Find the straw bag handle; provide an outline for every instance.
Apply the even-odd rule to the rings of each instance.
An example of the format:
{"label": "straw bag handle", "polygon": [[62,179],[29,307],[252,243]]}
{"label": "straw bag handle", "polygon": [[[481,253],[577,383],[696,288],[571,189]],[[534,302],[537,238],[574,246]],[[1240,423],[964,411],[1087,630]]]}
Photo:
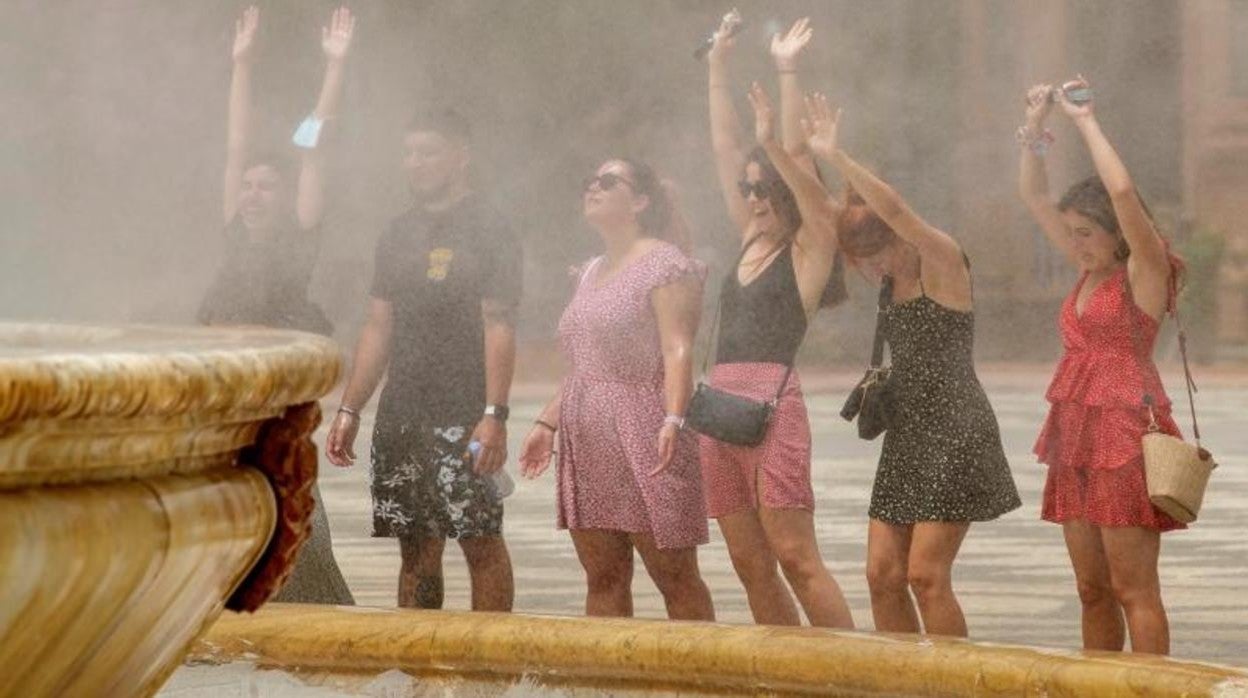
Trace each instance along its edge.
{"label": "straw bag handle", "polygon": [[[1162,315],[1171,314],[1178,329],[1178,340],[1180,353],[1184,369],[1185,383],[1192,420],[1193,434],[1197,447],[1201,449],[1201,440],[1193,394],[1198,390],[1191,372],[1186,347],[1186,334],[1179,315],[1176,289],[1174,289],[1173,273],[1168,281],[1167,306]],[[1135,357],[1143,376],[1145,367],[1143,362],[1145,355],[1139,322],[1135,314],[1137,307],[1132,307],[1130,326],[1131,326]],[[1143,403],[1149,414],[1149,432],[1155,432],[1159,430],[1154,411],[1155,400],[1152,394],[1144,390]],[[1129,272],[1124,270],[1123,283],[1127,301],[1135,306],[1129,278]]]}

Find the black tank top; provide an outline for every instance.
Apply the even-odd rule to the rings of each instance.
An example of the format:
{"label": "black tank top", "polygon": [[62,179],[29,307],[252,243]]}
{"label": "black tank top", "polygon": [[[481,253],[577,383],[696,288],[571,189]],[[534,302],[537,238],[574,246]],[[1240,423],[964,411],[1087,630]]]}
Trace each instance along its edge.
{"label": "black tank top", "polygon": [[807,327],[807,319],[797,284],[790,244],[785,247],[760,275],[743,287],[738,280],[738,264],[730,270],[721,288],[721,316],[715,363],[774,363],[792,365]]}

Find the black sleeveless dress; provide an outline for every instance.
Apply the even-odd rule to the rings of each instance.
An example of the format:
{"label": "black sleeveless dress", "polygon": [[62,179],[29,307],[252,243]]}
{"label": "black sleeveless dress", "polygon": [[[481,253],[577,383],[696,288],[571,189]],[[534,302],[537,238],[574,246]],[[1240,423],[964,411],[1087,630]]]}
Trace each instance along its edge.
{"label": "black sleeveless dress", "polygon": [[991,520],[1022,505],[1003,450],[997,420],[973,367],[974,314],[950,309],[932,300],[925,292],[918,298],[888,305],[882,317],[892,363],[890,389],[895,391],[897,414],[885,435],[869,508],[870,518],[901,525],[930,521],[955,522]]}

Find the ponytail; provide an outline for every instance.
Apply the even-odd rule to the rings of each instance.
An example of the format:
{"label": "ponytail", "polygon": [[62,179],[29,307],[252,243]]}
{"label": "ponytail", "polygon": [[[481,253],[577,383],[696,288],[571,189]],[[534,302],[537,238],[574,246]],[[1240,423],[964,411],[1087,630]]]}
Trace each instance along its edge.
{"label": "ponytail", "polygon": [[632,176],[635,193],[646,196],[649,200],[649,205],[638,214],[638,223],[647,234],[670,243],[682,250],[686,254],[690,254],[692,250],[691,234],[687,221],[677,205],[676,187],[670,180],[660,179],[651,166],[642,162],[629,159],[620,159],[629,169]]}

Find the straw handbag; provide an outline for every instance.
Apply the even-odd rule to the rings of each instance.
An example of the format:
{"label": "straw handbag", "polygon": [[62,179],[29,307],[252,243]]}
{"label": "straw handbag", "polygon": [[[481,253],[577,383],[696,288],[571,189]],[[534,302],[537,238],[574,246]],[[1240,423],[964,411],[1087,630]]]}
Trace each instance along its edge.
{"label": "straw handbag", "polygon": [[[1178,343],[1184,367],[1185,381],[1192,418],[1194,445],[1178,437],[1161,432],[1156,420],[1153,395],[1145,391],[1143,404],[1149,415],[1149,427],[1142,440],[1147,489],[1152,504],[1179,522],[1190,523],[1197,519],[1211,473],[1217,465],[1210,452],[1201,446],[1193,394],[1197,391],[1187,358],[1185,332],[1178,315],[1177,304],[1170,311],[1178,328]],[[1132,326],[1138,357],[1142,362],[1144,355],[1137,322],[1133,321]]]}

